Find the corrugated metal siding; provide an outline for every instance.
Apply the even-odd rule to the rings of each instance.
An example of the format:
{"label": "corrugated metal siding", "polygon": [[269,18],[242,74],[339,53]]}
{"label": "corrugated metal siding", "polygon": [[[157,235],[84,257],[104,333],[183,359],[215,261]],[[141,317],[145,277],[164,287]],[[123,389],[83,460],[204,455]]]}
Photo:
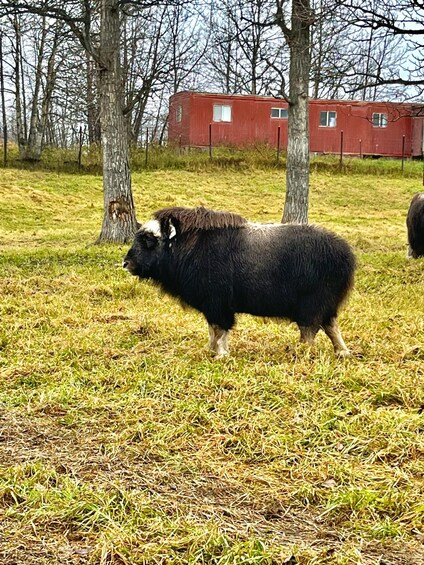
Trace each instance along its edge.
{"label": "corrugated metal siding", "polygon": [[423,156],[423,145],[424,123],[424,117],[414,117],[412,123],[412,127],[413,133],[412,137],[413,139],[413,143],[412,152],[414,156]]}
{"label": "corrugated metal siding", "polygon": [[[350,154],[397,156],[402,156],[403,135],[405,137],[405,156],[411,156],[412,146],[412,137],[410,107],[406,106],[399,112],[399,106],[386,103],[375,103],[313,100],[310,104],[310,147],[312,152],[327,153],[339,153],[341,148],[341,134],[343,130],[343,153]],[[321,127],[319,119],[321,111],[335,111],[337,115],[336,127]],[[374,113],[387,115],[387,127],[374,127],[372,118]]]}
{"label": "corrugated metal siding", "polygon": [[[188,92],[181,92],[170,97],[169,108],[168,138],[173,144],[182,146],[183,147],[192,145],[191,138],[192,93]],[[181,106],[181,122],[176,122],[177,110],[178,106]]]}

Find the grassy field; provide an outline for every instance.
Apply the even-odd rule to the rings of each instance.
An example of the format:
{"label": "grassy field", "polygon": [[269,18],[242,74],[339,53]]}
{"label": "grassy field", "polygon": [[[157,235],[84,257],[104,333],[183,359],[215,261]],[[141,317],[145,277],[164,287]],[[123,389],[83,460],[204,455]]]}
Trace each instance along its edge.
{"label": "grassy field", "polygon": [[[336,231],[353,245],[359,261],[355,288],[341,315],[339,324],[353,356],[345,360],[335,359],[329,339],[320,334],[313,349],[298,343],[298,329],[287,323],[240,316],[230,339],[231,358],[214,361],[207,348],[207,326],[201,316],[131,277],[119,266],[128,247],[94,245],[103,219],[101,177],[3,168],[0,183],[0,563],[6,565],[155,564],[339,564],[422,565],[424,558],[424,260],[406,261],[405,216],[412,194],[421,190],[422,164],[409,163],[404,177],[396,165],[373,164],[373,175],[356,170],[342,175],[321,164],[312,168],[310,220]],[[133,187],[139,222],[147,220],[156,208],[172,205],[199,205],[232,210],[255,220],[280,221],[284,195],[284,172],[270,168],[241,170],[213,167],[196,170],[151,170],[133,174]]]}

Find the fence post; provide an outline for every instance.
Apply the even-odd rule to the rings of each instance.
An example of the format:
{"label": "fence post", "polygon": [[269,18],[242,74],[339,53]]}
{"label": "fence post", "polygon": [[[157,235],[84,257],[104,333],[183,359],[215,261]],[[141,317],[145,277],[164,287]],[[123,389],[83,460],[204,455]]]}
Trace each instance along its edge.
{"label": "fence post", "polygon": [[8,140],[7,129],[7,125],[5,124],[3,128],[3,158],[4,166],[6,166],[8,162],[8,150],[7,146]]}
{"label": "fence post", "polygon": [[8,161],[8,150],[7,145],[8,141],[7,120],[6,114],[5,99],[4,77],[3,62],[3,37],[4,35],[2,31],[0,31],[0,86],[1,94],[2,112],[3,134],[3,156],[4,166],[6,166]]}
{"label": "fence post", "polygon": [[359,139],[359,155],[361,159],[362,157],[362,139]]}
{"label": "fence post", "polygon": [[281,130],[280,126],[278,126],[277,133],[277,165],[279,165],[280,157],[280,146],[281,134]]}
{"label": "fence post", "polygon": [[83,134],[82,126],[80,126],[79,133],[79,141],[78,160],[78,168],[79,172],[81,170],[82,152]]}
{"label": "fence post", "polygon": [[341,130],[340,134],[340,153],[339,166],[340,170],[342,169],[343,155],[343,134],[344,134],[343,130]]}
{"label": "fence post", "polygon": [[150,129],[146,128],[146,138],[145,155],[145,166],[147,169],[148,159],[148,155],[149,137],[149,130]]}
{"label": "fence post", "polygon": [[212,125],[210,122],[209,127],[209,157],[211,160],[212,156]]}
{"label": "fence post", "polygon": [[405,135],[403,135],[402,138],[402,158],[401,165],[402,175],[404,172],[404,166],[405,148]]}

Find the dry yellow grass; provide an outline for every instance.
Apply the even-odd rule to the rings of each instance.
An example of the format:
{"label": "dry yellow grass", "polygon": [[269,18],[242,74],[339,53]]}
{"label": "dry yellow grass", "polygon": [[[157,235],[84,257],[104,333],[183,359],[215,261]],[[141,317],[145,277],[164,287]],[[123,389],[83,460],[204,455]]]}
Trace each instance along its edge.
{"label": "dry yellow grass", "polygon": [[[0,564],[229,564],[250,563],[416,565],[424,562],[423,458],[424,454],[424,262],[405,260],[405,216],[411,195],[420,189],[420,176],[313,174],[311,180],[311,219],[347,237],[357,252],[359,264],[355,289],[339,321],[353,357],[343,362],[335,359],[329,341],[321,335],[312,350],[299,344],[296,329],[291,325],[241,316],[231,338],[232,358],[214,362],[207,349],[206,324],[197,313],[184,309],[149,284],[135,281],[119,267],[125,248],[94,246],[102,218],[101,178],[97,177],[3,169],[0,184],[1,305],[0,352]],[[255,220],[280,221],[285,174],[276,170],[152,171],[134,174],[134,191],[139,220],[147,219],[155,209],[165,205],[202,205],[235,211]]]}

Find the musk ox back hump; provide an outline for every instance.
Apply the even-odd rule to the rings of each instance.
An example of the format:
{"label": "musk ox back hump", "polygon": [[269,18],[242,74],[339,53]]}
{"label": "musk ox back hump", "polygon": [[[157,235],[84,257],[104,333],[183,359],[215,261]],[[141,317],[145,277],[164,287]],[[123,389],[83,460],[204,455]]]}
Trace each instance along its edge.
{"label": "musk ox back hump", "polygon": [[287,317],[297,322],[298,318],[296,312],[315,311],[319,317],[318,312],[330,311],[335,314],[353,285],[356,262],[352,249],[346,241],[333,233],[314,225],[274,224],[251,224],[239,231],[246,232],[241,249],[241,255],[238,259],[241,271],[233,275],[241,288],[245,286],[247,280],[255,296],[262,295],[261,304],[267,304],[264,312],[260,312],[261,305],[257,308],[256,314],[271,316],[274,309],[274,316]]}
{"label": "musk ox back hump", "polygon": [[212,210],[202,207],[194,208],[173,207],[160,209],[154,214],[154,218],[159,221],[162,227],[164,223],[171,221],[178,226],[179,233],[197,230],[206,230],[232,228],[238,228],[248,223],[246,219],[236,214],[229,212]]}
{"label": "musk ox back hump", "polygon": [[406,221],[408,236],[408,243],[409,247],[408,252],[408,256],[411,257],[416,258],[424,255],[424,193],[417,193],[412,199],[408,212]]}

